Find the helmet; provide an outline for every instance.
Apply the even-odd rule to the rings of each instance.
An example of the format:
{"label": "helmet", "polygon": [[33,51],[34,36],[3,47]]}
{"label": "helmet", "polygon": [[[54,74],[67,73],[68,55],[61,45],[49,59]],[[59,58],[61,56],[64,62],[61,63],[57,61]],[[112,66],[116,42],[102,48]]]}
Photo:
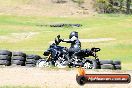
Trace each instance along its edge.
{"label": "helmet", "polygon": [[78,32],[74,31],[70,33],[69,38],[70,40],[74,35],[77,39],[78,37]]}
{"label": "helmet", "polygon": [[77,40],[77,37],[73,36],[70,40],[74,41]]}

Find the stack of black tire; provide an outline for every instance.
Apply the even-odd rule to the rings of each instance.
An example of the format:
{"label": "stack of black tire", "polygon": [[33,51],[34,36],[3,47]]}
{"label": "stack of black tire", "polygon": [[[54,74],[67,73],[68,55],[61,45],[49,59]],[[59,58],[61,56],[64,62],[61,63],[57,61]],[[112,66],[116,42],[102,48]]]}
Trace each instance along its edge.
{"label": "stack of black tire", "polygon": [[100,64],[101,69],[108,69],[121,70],[121,61],[117,61],[107,60],[102,60],[101,59]]}
{"label": "stack of black tire", "polygon": [[117,70],[121,70],[121,61],[113,61],[114,69]]}
{"label": "stack of black tire", "polygon": [[38,60],[41,59],[43,59],[38,55],[27,55],[26,59],[26,63],[25,61],[27,67],[35,67]]}
{"label": "stack of black tire", "polygon": [[11,64],[11,60],[12,52],[11,52],[7,50],[0,50],[0,65],[10,66]]}
{"label": "stack of black tire", "polygon": [[68,24],[61,23],[57,24],[51,24],[48,26],[53,27],[81,27],[83,25],[79,24]]}
{"label": "stack of black tire", "polygon": [[13,52],[12,56],[12,60],[11,61],[12,65],[16,65],[25,66],[26,56],[26,54],[22,52]]}

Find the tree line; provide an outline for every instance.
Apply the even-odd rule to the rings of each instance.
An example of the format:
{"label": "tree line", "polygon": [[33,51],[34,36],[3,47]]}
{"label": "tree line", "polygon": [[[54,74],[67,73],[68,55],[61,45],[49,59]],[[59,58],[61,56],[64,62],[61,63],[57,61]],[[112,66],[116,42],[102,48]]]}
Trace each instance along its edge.
{"label": "tree line", "polygon": [[101,13],[122,13],[131,14],[132,12],[132,0],[96,0],[96,2],[95,6],[97,11]]}

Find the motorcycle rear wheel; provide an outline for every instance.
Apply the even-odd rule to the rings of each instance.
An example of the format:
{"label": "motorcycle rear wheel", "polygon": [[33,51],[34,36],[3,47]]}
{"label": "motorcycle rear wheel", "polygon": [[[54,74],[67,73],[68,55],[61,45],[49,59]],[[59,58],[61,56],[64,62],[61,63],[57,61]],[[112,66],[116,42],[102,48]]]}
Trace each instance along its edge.
{"label": "motorcycle rear wheel", "polygon": [[96,60],[90,60],[85,62],[83,67],[86,69],[97,69],[98,67]]}

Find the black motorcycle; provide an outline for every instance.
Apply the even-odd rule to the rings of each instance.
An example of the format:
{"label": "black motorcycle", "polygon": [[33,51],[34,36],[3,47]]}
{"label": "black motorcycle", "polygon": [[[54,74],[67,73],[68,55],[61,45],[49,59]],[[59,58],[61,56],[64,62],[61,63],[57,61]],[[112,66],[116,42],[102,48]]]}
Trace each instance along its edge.
{"label": "black motorcycle", "polygon": [[99,59],[96,53],[100,51],[102,49],[98,48],[93,48],[89,49],[81,50],[78,51],[73,53],[73,52],[71,53],[69,49],[66,47],[59,46],[60,42],[64,42],[62,41],[64,40],[60,39],[60,35],[58,35],[55,39],[54,43],[52,43],[49,47],[47,51],[45,51],[43,55],[48,57],[47,60],[43,61],[44,68],[46,66],[56,66],[60,68],[67,67],[65,66],[72,67],[82,67],[86,69],[119,69],[120,71],[121,67],[121,61],[115,60],[117,61],[109,60],[99,60]]}
{"label": "black motorcycle", "polygon": [[[72,67],[80,67],[80,66],[85,68],[88,69],[94,69],[99,68],[99,60],[96,54],[96,52],[100,51],[100,48],[93,48],[89,50],[90,49],[83,50],[79,50],[79,51],[74,53],[71,55],[68,48],[66,47],[59,46],[60,42],[62,42],[62,39],[60,39],[60,35],[58,35],[56,39],[55,37],[55,42],[52,44],[50,46],[47,51],[45,51],[43,55],[45,56],[49,56],[48,57],[46,61],[49,64],[47,65],[51,65],[59,67],[67,66]],[[94,59],[86,58],[88,57],[93,55]]]}

